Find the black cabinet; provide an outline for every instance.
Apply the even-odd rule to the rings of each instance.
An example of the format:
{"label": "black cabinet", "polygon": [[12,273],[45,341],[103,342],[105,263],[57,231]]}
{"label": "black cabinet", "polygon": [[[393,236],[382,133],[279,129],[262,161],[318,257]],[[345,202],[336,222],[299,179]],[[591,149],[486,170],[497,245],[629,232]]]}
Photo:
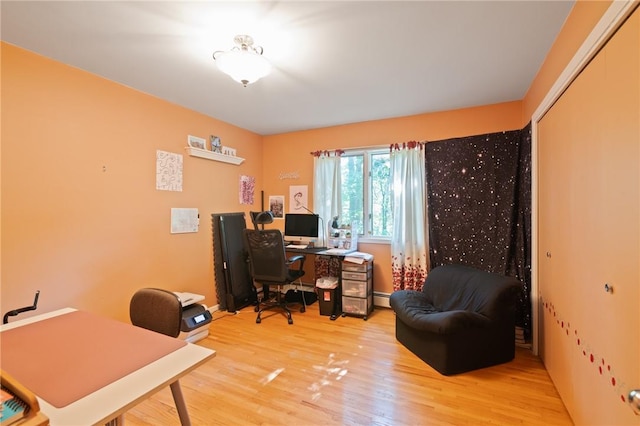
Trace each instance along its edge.
{"label": "black cabinet", "polygon": [[245,213],[224,213],[222,214],[212,214],[213,259],[216,293],[220,309],[231,311],[235,311],[256,302],[256,291],[251,278],[247,257],[243,242],[243,233],[246,226]]}

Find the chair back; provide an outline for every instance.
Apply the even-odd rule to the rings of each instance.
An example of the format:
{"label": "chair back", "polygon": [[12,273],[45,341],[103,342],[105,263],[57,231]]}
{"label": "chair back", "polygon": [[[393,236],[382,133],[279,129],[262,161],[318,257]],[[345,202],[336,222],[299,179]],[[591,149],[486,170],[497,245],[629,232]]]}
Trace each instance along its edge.
{"label": "chair back", "polygon": [[267,230],[258,230],[244,229],[244,243],[249,257],[250,269],[252,277],[255,281],[262,283],[283,283],[287,282],[288,273],[283,236],[280,230],[273,229]]}
{"label": "chair back", "polygon": [[252,222],[255,230],[264,229],[264,225],[273,223],[274,219],[273,215],[271,211],[259,211],[261,212],[250,211],[250,217]]}
{"label": "chair back", "polygon": [[467,310],[479,313],[493,320],[499,318],[508,317],[512,318],[515,307],[515,301],[522,291],[522,283],[515,278],[479,270],[468,266],[451,264],[439,266],[431,270],[426,279],[423,291],[433,305],[441,311]]}
{"label": "chair back", "polygon": [[177,295],[170,291],[162,289],[152,288],[144,288],[137,291],[133,296],[130,302],[130,318],[133,325],[173,337],[178,337],[181,331],[182,313],[182,305],[180,300]]}

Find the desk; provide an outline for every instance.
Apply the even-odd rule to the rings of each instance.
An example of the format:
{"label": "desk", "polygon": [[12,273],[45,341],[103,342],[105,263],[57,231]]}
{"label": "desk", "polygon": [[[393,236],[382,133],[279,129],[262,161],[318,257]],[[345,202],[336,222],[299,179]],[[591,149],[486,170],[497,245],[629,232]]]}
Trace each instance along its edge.
{"label": "desk", "polygon": [[[214,350],[187,343],[175,350],[98,389],[62,407],[56,407],[43,399],[35,392],[41,410],[49,419],[51,425],[89,425],[102,424],[115,420],[120,422],[125,412],[161,389],[170,385],[182,425],[188,425],[190,422],[178,380],[216,355]],[[79,341],[89,344],[91,340],[101,339],[103,343],[111,345],[126,354],[128,348],[117,335],[105,333],[103,325],[112,325],[116,322],[118,327],[125,326],[129,335],[139,333],[145,340],[147,346],[160,346],[168,337],[132,325],[109,320],[88,314],[77,318],[84,323],[78,329],[87,329],[87,321],[92,331],[91,336],[75,334],[73,329],[56,336],[56,352],[63,348],[77,346]],[[2,325],[0,329],[2,333],[15,329],[14,333],[18,335],[21,327],[33,325],[23,330],[28,330],[41,323],[45,327],[47,321],[53,321],[55,317],[80,311],[68,308]],[[31,341],[24,345],[7,345],[3,337],[3,344],[0,348],[2,359],[21,356],[32,346]],[[45,346],[38,353],[36,359],[46,364],[50,355]],[[71,374],[65,378],[69,383],[86,381],[86,377]],[[74,360],[79,363],[77,354],[68,351],[65,355],[69,365],[74,365]],[[101,369],[112,369],[118,366],[106,363],[100,366]],[[16,377],[14,372],[5,366],[3,361],[3,368]]]}
{"label": "desk", "polygon": [[[313,256],[313,262],[305,261],[303,281],[304,287],[311,287],[311,291],[315,291],[315,283],[317,278],[326,277],[338,277],[338,285],[335,295],[336,299],[331,319],[335,320],[338,314],[347,315],[353,315],[362,317],[366,320],[373,309],[373,277],[372,273],[373,257],[359,252],[340,253],[324,248],[310,248],[302,249],[286,248],[287,255],[300,254]],[[362,265],[343,261],[351,255],[361,258],[365,261]],[[348,285],[343,294],[343,282]]]}
{"label": "desk", "polygon": [[[316,247],[310,248],[300,249],[285,247],[285,251],[289,257],[293,255],[304,255],[306,256],[304,268],[305,274],[302,278],[301,281],[304,287],[310,287],[310,289],[306,289],[306,291],[315,291],[316,273],[316,256],[329,256],[335,259],[339,262],[344,256],[325,254],[328,248],[320,248]],[[337,275],[333,276],[339,276],[339,271],[336,271]]]}
{"label": "desk", "polygon": [[[305,260],[304,270],[305,274],[302,281],[305,286],[315,287],[316,278],[326,276],[341,277],[341,262],[351,254],[360,253],[355,251],[340,253],[336,253],[334,249],[323,248],[315,247],[300,249],[289,247],[285,247],[288,256],[299,254],[304,255],[311,255],[313,262]],[[329,260],[324,264],[320,264],[316,261],[317,256]]]}

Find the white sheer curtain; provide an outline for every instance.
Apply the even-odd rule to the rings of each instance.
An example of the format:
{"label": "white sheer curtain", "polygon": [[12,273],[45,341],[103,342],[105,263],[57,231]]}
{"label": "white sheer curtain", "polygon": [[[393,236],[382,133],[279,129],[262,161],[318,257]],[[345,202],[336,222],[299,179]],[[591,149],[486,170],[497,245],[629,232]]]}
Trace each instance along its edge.
{"label": "white sheer curtain", "polygon": [[340,215],[341,209],[341,189],[340,156],[343,151],[323,151],[313,153],[314,157],[314,201],[313,208],[314,212],[320,216],[322,229],[321,235],[323,239],[323,245],[326,246],[327,240],[327,227],[334,216]]}
{"label": "white sheer curtain", "polygon": [[393,191],[393,227],[391,251],[393,286],[394,290],[410,289],[421,290],[429,268],[428,258],[427,207],[424,144],[419,142],[408,142],[403,144],[392,145],[390,154],[391,174],[391,179]]}

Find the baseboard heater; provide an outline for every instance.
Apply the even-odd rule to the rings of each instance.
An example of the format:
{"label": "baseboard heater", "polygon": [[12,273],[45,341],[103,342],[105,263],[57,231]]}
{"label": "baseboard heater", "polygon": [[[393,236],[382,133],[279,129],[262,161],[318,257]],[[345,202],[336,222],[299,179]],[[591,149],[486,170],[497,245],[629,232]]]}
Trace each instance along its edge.
{"label": "baseboard heater", "polygon": [[373,291],[374,306],[379,307],[391,308],[390,307],[389,300],[390,294],[388,293],[379,292]]}

